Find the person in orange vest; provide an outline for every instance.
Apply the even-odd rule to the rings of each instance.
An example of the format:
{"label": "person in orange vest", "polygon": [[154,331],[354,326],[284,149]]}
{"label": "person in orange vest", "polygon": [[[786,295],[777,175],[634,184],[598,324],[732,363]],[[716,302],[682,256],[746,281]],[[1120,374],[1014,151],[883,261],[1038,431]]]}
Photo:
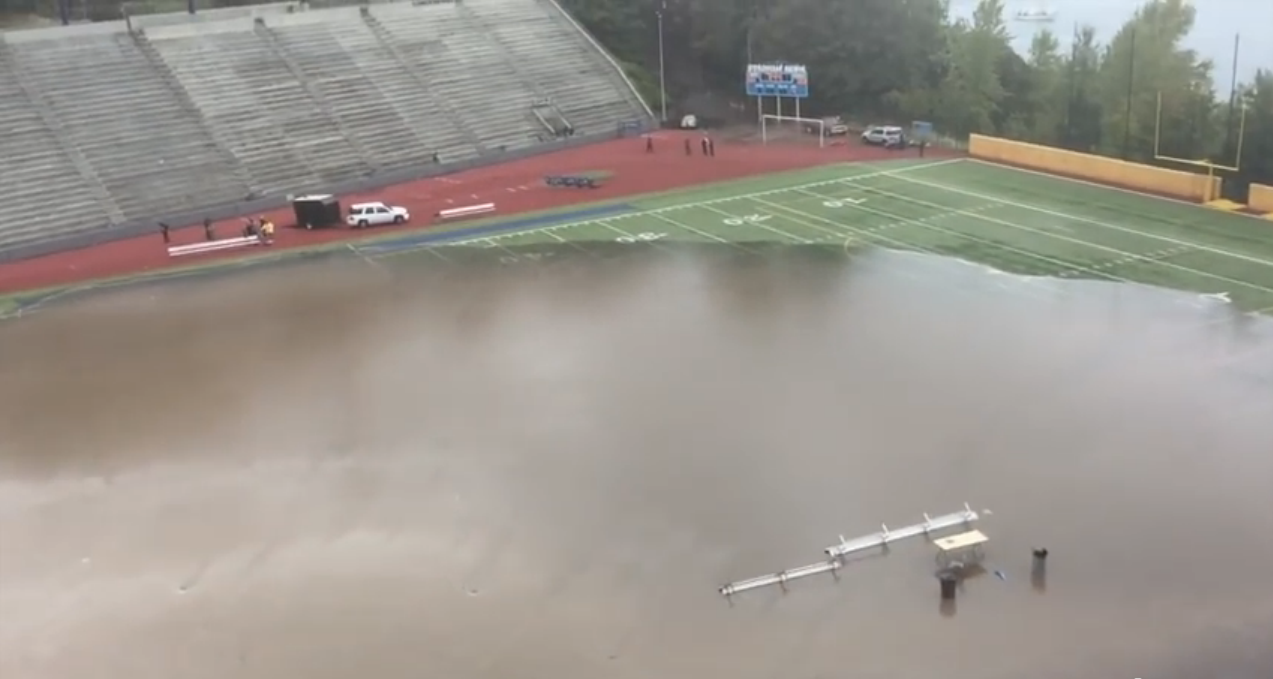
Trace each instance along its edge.
{"label": "person in orange vest", "polygon": [[275,227],[272,221],[263,217],[260,219],[260,238],[262,243],[266,245],[272,245],[274,236]]}

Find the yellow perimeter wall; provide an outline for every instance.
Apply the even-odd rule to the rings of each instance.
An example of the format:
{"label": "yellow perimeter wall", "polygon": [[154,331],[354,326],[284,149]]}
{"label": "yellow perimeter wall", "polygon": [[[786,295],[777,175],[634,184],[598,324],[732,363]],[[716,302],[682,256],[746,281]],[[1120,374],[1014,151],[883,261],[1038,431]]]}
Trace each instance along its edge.
{"label": "yellow perimeter wall", "polygon": [[969,152],[973,157],[1041,171],[1200,202],[1206,202],[1220,195],[1220,178],[1174,170],[1170,170],[1088,154],[975,134],[970,137]]}
{"label": "yellow perimeter wall", "polygon": [[1251,210],[1262,213],[1273,213],[1273,187],[1259,184],[1251,183],[1249,190],[1248,204]]}

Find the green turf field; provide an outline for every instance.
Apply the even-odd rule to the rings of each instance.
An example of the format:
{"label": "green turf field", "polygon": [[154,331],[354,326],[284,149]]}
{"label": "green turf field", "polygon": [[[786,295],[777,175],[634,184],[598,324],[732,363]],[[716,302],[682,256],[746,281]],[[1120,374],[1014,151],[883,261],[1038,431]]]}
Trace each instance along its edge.
{"label": "green turf field", "polygon": [[745,249],[764,243],[880,247],[954,256],[1018,274],[1144,283],[1210,294],[1223,294],[1246,311],[1273,312],[1273,222],[967,160],[847,165],[635,200],[639,211],[616,216],[457,240],[429,248],[429,255],[445,258],[450,247],[471,246],[498,248],[509,260],[594,248],[600,242],[670,248],[682,241]]}
{"label": "green turf field", "polygon": [[689,245],[743,253],[787,244],[841,251],[877,247],[952,256],[1013,273],[1061,278],[1143,283],[1225,297],[1247,312],[1273,313],[1273,222],[967,160],[911,160],[830,166],[628,199],[631,211],[573,221],[567,212],[533,219],[504,217],[409,234],[383,234],[361,242],[275,253],[263,257],[73,286],[71,290],[47,290],[0,298],[0,317],[20,311],[33,299],[63,299],[79,292],[235,269],[328,251],[358,255],[388,268],[465,260],[470,254],[492,252],[511,264],[573,254],[608,256],[615,251],[672,250]]}

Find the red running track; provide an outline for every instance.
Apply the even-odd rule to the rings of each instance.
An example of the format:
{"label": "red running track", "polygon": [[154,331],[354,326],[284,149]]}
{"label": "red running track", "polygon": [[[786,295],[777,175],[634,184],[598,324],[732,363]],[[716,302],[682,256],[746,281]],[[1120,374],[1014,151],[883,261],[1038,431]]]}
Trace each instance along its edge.
{"label": "red running track", "polygon": [[[749,176],[839,162],[896,158],[897,152],[855,145],[816,147],[739,144],[719,144],[715,158],[702,157],[694,135],[693,157],[686,157],[683,150],[684,132],[657,132],[654,153],[646,153],[644,137],[618,140],[357,194],[341,196],[342,204],[377,200],[410,208],[417,224],[376,228],[374,235],[421,230],[421,220],[451,206],[493,202],[502,216],[635,195]],[[173,267],[158,231],[152,236],[144,236],[0,265],[0,293],[10,293]],[[280,227],[273,248],[282,249],[353,240],[370,235],[365,231],[338,229],[309,231]],[[603,187],[589,190],[546,187],[542,180],[545,175],[604,170],[613,174]],[[200,224],[171,230],[173,244],[194,243],[204,238]],[[255,249],[251,252],[231,251],[198,256],[199,263],[261,253]],[[242,220],[228,220],[215,224],[218,235],[239,235]],[[294,221],[289,208],[265,213],[276,224],[285,225]]]}

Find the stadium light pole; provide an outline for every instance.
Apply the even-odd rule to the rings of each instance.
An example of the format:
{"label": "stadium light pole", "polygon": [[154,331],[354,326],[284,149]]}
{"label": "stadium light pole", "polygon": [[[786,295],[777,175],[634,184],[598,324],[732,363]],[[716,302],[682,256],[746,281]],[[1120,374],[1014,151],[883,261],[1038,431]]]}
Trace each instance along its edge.
{"label": "stadium light pole", "polygon": [[661,8],[657,11],[659,64],[660,97],[661,115],[661,119],[663,123],[667,123],[667,108],[666,93],[665,70],[664,35],[663,25],[664,13],[666,9],[666,0],[661,3]]}

